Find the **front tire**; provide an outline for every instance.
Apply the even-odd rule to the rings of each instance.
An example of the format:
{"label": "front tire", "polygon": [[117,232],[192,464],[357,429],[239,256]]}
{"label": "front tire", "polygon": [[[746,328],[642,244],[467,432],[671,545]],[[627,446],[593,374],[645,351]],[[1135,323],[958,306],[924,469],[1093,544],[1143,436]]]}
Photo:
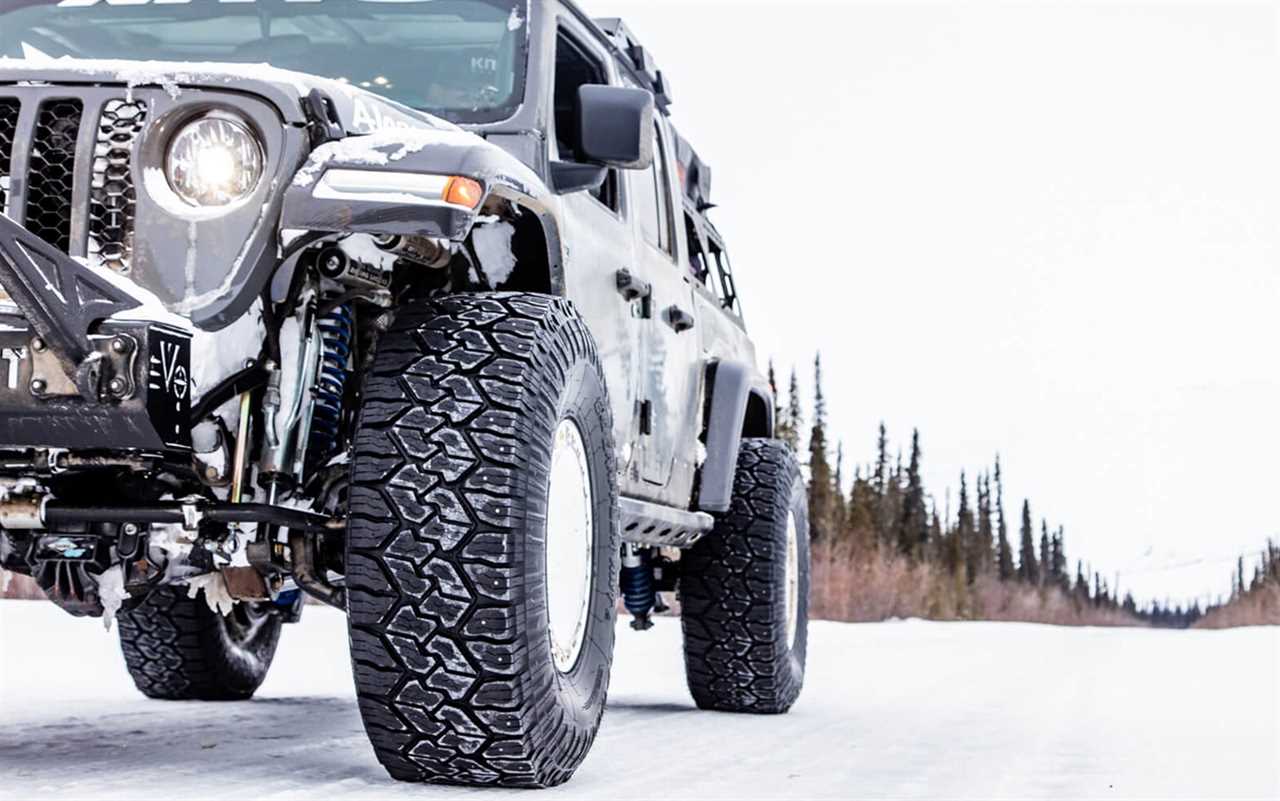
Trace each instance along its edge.
{"label": "front tire", "polygon": [[602,371],[588,328],[567,301],[535,294],[450,295],[402,311],[382,339],[367,383],[355,447],[346,561],[352,658],[361,714],[378,759],[397,780],[545,788],[566,781],[585,757],[599,727],[611,670],[619,562],[612,424]]}
{"label": "front tire", "polygon": [[730,511],[717,518],[715,529],[682,555],[679,583],[687,684],[699,709],[766,714],[786,712],[798,698],[803,684],[807,644],[809,568],[809,530],[805,487],[795,455],[781,440],[747,439],[741,442]]}
{"label": "front tire", "polygon": [[156,589],[135,609],[117,614],[121,646],[129,673],[138,689],[147,697],[168,700],[245,700],[251,697],[265,678],[275,653],[283,620],[265,604],[238,603],[228,617],[210,609],[203,597],[188,598],[185,587],[167,586]]}

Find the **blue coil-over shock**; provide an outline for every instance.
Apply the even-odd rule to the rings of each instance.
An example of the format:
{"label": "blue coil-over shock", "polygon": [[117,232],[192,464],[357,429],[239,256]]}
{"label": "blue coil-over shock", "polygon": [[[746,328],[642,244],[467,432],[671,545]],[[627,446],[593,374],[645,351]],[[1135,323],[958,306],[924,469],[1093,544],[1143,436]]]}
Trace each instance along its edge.
{"label": "blue coil-over shock", "polygon": [[651,613],[658,602],[652,567],[645,551],[630,543],[623,543],[622,564],[620,579],[620,589],[626,610],[634,616],[630,626],[636,630],[645,630],[652,627]]}
{"label": "blue coil-over shock", "polygon": [[315,386],[313,414],[308,442],[307,458],[311,472],[322,466],[333,454],[341,428],[344,395],[354,326],[351,304],[340,304],[316,321],[321,340],[321,358]]}

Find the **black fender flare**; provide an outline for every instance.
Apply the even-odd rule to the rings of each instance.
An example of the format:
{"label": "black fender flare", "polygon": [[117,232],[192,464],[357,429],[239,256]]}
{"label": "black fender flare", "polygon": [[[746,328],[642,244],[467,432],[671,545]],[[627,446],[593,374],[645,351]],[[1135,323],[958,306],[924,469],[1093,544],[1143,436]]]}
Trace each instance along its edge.
{"label": "black fender flare", "polygon": [[[698,510],[713,513],[723,513],[730,509],[739,448],[744,435],[771,437],[773,432],[773,404],[769,393],[755,384],[754,371],[745,363],[728,360],[718,360],[708,365],[706,380],[707,391],[705,437],[706,457],[702,465],[698,495],[696,505]],[[752,421],[747,413],[753,405],[756,409],[752,417],[763,418]]]}

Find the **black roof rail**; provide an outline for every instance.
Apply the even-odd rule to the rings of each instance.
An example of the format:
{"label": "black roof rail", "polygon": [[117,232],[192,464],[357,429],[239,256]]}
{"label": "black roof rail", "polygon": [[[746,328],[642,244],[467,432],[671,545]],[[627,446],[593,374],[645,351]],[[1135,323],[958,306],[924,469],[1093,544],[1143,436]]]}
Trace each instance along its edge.
{"label": "black roof rail", "polygon": [[[622,68],[639,85],[650,89],[655,97],[655,103],[664,116],[670,117],[670,108],[673,103],[670,84],[663,72],[658,69],[652,56],[621,18],[591,18],[571,0],[564,0],[564,6],[606,46]],[[700,159],[690,144],[676,132],[676,150],[685,196],[692,201],[699,214],[705,217],[705,212],[714,206],[710,199],[711,175],[710,167]]]}
{"label": "black roof rail", "polygon": [[656,106],[665,114],[669,116],[669,109],[673,102],[669,83],[662,72],[658,69],[651,55],[620,18],[596,18],[591,21],[601,31],[614,47],[616,55],[626,63],[633,75],[641,84],[654,92]]}

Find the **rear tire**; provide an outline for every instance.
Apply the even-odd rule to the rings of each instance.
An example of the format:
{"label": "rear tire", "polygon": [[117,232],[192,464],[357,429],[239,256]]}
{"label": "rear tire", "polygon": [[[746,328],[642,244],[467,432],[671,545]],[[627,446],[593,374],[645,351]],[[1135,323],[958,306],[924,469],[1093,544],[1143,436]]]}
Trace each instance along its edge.
{"label": "rear tire", "polygon": [[806,654],[809,574],[809,531],[805,487],[795,455],[782,441],[750,438],[741,442],[730,511],[717,518],[715,529],[682,555],[679,585],[687,684],[698,708],[764,714],[786,712],[798,698],[803,684]]}
{"label": "rear tire", "polygon": [[[569,302],[536,294],[450,295],[402,310],[379,344],[375,364],[367,380],[355,447],[346,563],[353,670],[364,725],[379,761],[397,780],[542,788],[567,781],[584,758],[600,725],[612,662],[619,553],[611,415],[593,338]],[[576,511],[563,518],[565,499]],[[562,518],[573,525],[547,525]]]}
{"label": "rear tire", "polygon": [[185,586],[156,588],[135,610],[117,613],[121,645],[129,673],[138,689],[147,697],[169,700],[245,700],[251,697],[265,678],[277,646],[283,618],[263,605],[239,603],[228,617],[211,610],[203,597],[187,598]]}

